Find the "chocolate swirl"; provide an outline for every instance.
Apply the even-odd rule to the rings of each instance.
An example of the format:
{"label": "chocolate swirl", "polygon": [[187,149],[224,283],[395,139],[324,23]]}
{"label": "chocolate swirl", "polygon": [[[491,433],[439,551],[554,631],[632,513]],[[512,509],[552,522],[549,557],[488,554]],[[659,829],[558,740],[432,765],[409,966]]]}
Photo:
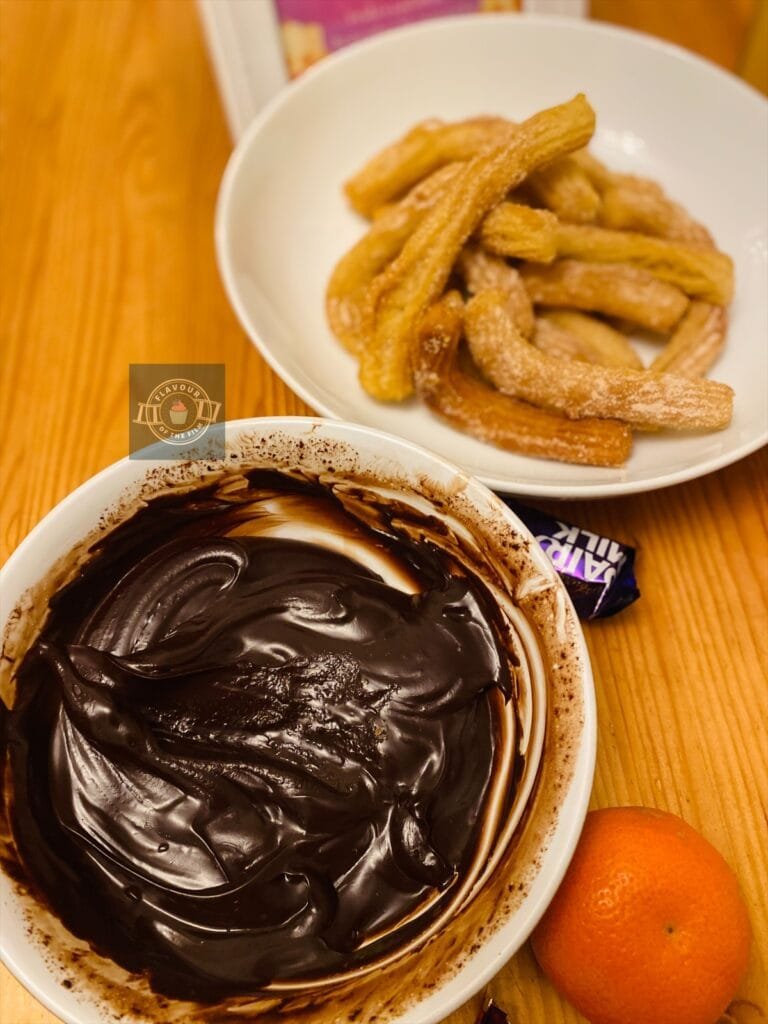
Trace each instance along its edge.
{"label": "chocolate swirl", "polygon": [[[155,500],[107,537],[73,583],[54,596],[46,626],[22,664],[8,729],[16,842],[29,879],[70,929],[129,970],[147,972],[156,991],[207,1001],[258,990],[270,981],[324,976],[356,966],[406,940],[437,914],[463,877],[477,848],[498,743],[493,694],[512,692],[507,659],[499,642],[495,608],[480,586],[434,544],[410,540],[383,522],[379,530],[360,524],[326,490],[269,474],[253,474],[235,498],[210,490]],[[286,519],[333,526],[348,553],[269,530]],[[410,594],[371,568],[372,559],[412,582]]]}

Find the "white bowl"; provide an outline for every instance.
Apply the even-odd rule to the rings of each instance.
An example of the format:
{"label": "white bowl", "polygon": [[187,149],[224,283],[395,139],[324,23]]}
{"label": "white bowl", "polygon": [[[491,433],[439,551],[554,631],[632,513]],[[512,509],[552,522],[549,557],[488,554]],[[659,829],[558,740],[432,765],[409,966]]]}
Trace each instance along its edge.
{"label": "white bowl", "polygon": [[[373,473],[377,479],[393,482],[400,493],[424,495],[426,481],[448,497],[440,516],[453,515],[470,526],[477,540],[496,555],[511,538],[521,543],[519,553],[499,555],[518,566],[516,604],[525,611],[519,625],[532,670],[534,699],[548,710],[530,730],[529,749],[545,752],[532,778],[528,820],[485,886],[457,916],[461,948],[445,954],[438,939],[432,943],[444,972],[435,971],[436,988],[393,1019],[412,1024],[434,1024],[481,988],[520,947],[548,905],[571,858],[587,808],[594,769],[596,722],[591,670],[581,630],[563,585],[525,527],[495,495],[454,466],[408,442],[363,427],[304,418],[251,419],[227,424],[227,458],[204,471],[255,465],[319,470],[327,458],[328,442],[345,448],[333,451],[337,474]],[[34,604],[35,589],[57,563],[107,521],[115,523],[135,506],[136,495],[149,496],[170,482],[182,483],[200,479],[200,465],[123,460],[100,472],[65,499],[30,533],[2,570],[3,622],[11,616],[17,636],[20,623],[11,613],[18,603],[35,627],[11,654],[20,658],[39,626],[45,603]],[[71,969],[66,972],[74,987],[64,989],[56,960],[29,934],[30,904],[4,875],[0,875],[1,952],[5,964],[38,999],[69,1024],[105,1024],[110,1018],[107,1004]],[[554,704],[566,704],[563,679],[570,679],[573,726],[563,731],[564,716],[552,715]],[[162,1011],[162,1021],[182,1020],[187,1024],[196,1019],[185,1003]],[[406,959],[416,978],[429,958],[429,946]],[[413,976],[402,982],[396,970],[394,988],[414,985]],[[128,1012],[121,1018],[129,1024],[145,1019]],[[478,932],[470,916],[476,912],[485,927]],[[377,975],[367,981],[376,1000]],[[553,668],[567,644],[566,662]],[[371,1004],[358,1021],[366,1024]],[[524,894],[517,893],[518,882],[526,885]],[[41,916],[33,906],[32,923]],[[544,673],[535,667],[541,657]]]}
{"label": "white bowl", "polygon": [[[278,95],[249,127],[232,156],[222,182],[216,221],[216,246],[221,277],[241,324],[275,371],[318,412],[401,434],[451,459],[492,487],[508,492],[566,498],[611,496],[653,489],[702,475],[744,456],[768,440],[768,347],[768,301],[764,284],[768,275],[768,109],[765,99],[738,79],[681,49],[643,35],[592,22],[540,16],[483,15],[432,21],[382,34],[327,58]],[[331,335],[324,315],[324,290],[335,261],[363,234],[366,225],[347,205],[340,187],[369,157],[416,122],[432,116],[453,119],[480,114],[498,114],[520,119],[584,91],[596,111],[598,125],[593,148],[611,167],[653,177],[711,229],[719,246],[735,259],[737,285],[727,348],[710,374],[735,388],[733,424],[723,432],[639,436],[629,463],[623,470],[574,466],[516,455],[484,444],[449,427],[419,403],[381,404],[367,396],[358,383],[356,362]]]}

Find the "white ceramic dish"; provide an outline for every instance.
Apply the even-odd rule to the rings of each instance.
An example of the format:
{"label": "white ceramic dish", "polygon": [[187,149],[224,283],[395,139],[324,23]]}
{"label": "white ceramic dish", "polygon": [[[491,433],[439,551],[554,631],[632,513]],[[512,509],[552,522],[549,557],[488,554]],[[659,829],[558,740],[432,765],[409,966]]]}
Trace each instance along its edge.
{"label": "white ceramic dish", "polygon": [[[277,373],[318,412],[397,433],[445,455],[490,486],[507,492],[563,498],[613,496],[658,488],[708,473],[739,459],[768,440],[768,302],[765,285],[768,268],[768,110],[765,100],[738,79],[677,47],[602,24],[539,16],[485,16],[432,21],[381,35],[334,54],[281,93],[250,126],[231,158],[222,183],[216,221],[217,256],[224,284],[243,327]],[[734,423],[722,433],[638,437],[629,465],[620,470],[571,466],[506,453],[452,430],[419,404],[389,405],[370,400],[357,383],[355,360],[331,336],[324,317],[324,288],[335,261],[364,231],[364,222],[347,207],[340,185],[373,153],[425,117],[457,118],[486,112],[520,119],[581,92],[586,93],[599,118],[593,149],[612,167],[654,177],[712,230],[719,245],[735,259],[737,287],[727,348],[711,375],[735,387]]]}
{"label": "white ceramic dish", "polygon": [[[402,1024],[435,1024],[487,983],[527,937],[554,894],[571,857],[586,813],[594,770],[596,719],[591,672],[582,633],[567,595],[548,560],[519,521],[495,495],[453,465],[406,441],[363,427],[314,419],[285,418],[241,421],[227,425],[227,458],[220,465],[231,468],[233,454],[243,466],[263,439],[288,438],[293,465],[316,471],[328,457],[328,442],[347,446],[361,469],[390,479],[392,472],[421,495],[424,480],[435,481],[470,511],[464,522],[481,523],[479,536],[495,550],[494,536],[507,541],[510,532],[523,542],[531,571],[518,578],[521,603],[531,596],[536,608],[549,608],[544,628],[542,611],[533,613],[522,635],[532,661],[531,678],[535,693],[539,660],[550,665],[559,660],[567,636],[570,654],[549,673],[548,707],[561,689],[580,711],[576,727],[566,744],[562,726],[548,735],[545,760],[537,775],[537,793],[543,785],[549,796],[537,798],[537,808],[550,806],[554,829],[543,850],[540,839],[533,841],[534,856],[516,865],[515,882],[527,878],[527,889],[508,912],[502,911],[496,928],[486,928],[478,949],[452,978],[449,974],[433,992],[397,1020]],[[95,476],[62,501],[27,537],[0,572],[4,622],[24,593],[43,579],[49,568],[96,528],[102,514],[122,504],[150,481],[150,490],[163,485],[174,464],[123,460]],[[0,950],[4,963],[42,1003],[69,1024],[103,1024],[114,1019],[69,969],[66,975],[76,983],[68,989],[61,986],[61,975],[30,937],[23,903],[4,874],[0,873]],[[506,899],[508,877],[495,869],[493,878]],[[162,1010],[164,1024],[193,1019]],[[544,819],[535,810],[536,836]],[[120,1018],[129,1024],[145,1019],[127,1015]],[[546,790],[548,772],[556,785]],[[480,906],[483,922],[487,922],[485,905]],[[499,899],[494,887],[487,899]],[[422,950],[415,967],[424,963]],[[483,897],[484,888],[469,908]],[[531,867],[539,857],[541,867]],[[540,727],[530,726],[531,736]]]}

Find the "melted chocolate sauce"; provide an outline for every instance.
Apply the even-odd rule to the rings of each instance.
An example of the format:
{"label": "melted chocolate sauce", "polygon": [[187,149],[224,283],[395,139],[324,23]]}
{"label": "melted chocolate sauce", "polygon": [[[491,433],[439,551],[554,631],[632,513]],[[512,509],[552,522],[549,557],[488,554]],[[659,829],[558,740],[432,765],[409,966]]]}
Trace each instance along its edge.
{"label": "melted chocolate sauce", "polygon": [[[327,975],[358,965],[416,933],[444,906],[476,851],[497,741],[492,692],[510,693],[510,679],[490,600],[438,545],[406,539],[383,520],[377,530],[359,523],[324,489],[261,472],[233,497],[209,490],[155,500],[105,538],[74,581],[54,596],[46,625],[19,669],[17,699],[8,721],[14,831],[20,857],[31,882],[70,930],[131,971],[147,972],[157,992],[205,1001],[257,990],[270,981]],[[316,521],[348,542],[344,551],[288,537],[271,527],[286,520]],[[371,558],[413,583],[409,594],[371,568]]]}

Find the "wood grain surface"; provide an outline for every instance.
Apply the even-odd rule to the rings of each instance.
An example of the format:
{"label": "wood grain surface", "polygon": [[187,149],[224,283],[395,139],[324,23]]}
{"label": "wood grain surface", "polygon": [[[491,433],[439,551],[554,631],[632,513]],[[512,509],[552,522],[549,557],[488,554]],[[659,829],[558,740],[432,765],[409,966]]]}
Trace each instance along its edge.
{"label": "wood grain surface", "polygon": [[[4,559],[49,509],[93,473],[127,453],[127,368],[130,362],[225,362],[228,417],[309,412],[266,366],[237,324],[223,294],[214,261],[212,234],[214,200],[230,146],[193,4],[183,0],[4,0],[0,1],[1,285],[2,530],[0,544]],[[596,679],[600,727],[593,807],[639,803],[679,812],[719,848],[740,877],[755,932],[750,968],[738,995],[746,1002],[734,1008],[735,1018],[750,1023],[768,1019],[768,818],[768,592],[768,462],[765,451],[704,479],[644,496],[561,506],[563,517],[637,545],[642,599],[622,615],[585,628]],[[730,67],[738,66],[754,0],[593,0],[594,13],[675,39]],[[545,982],[526,947],[497,977],[488,990],[519,1024],[570,1024],[580,1019]],[[49,1024],[54,1019],[3,968],[0,978],[0,1023]],[[473,1024],[481,997],[449,1017],[450,1024]]]}

